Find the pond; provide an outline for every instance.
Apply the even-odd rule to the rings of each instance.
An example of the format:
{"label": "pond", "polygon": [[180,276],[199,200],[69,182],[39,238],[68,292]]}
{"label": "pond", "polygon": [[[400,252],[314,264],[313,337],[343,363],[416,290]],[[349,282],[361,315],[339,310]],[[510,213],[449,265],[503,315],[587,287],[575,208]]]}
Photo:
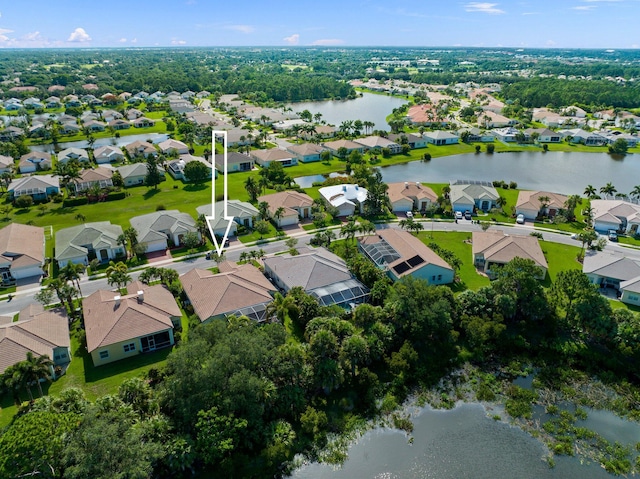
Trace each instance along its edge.
{"label": "pond", "polygon": [[482,405],[476,403],[460,404],[454,409],[446,411],[422,408],[414,419],[413,444],[409,444],[406,434],[397,430],[386,428],[377,428],[366,433],[350,447],[348,460],[337,470],[330,465],[314,463],[303,466],[294,471],[292,478],[299,479],[352,478],[419,479],[450,479],[458,478],[489,479],[513,477],[524,479],[612,479],[597,463],[581,464],[579,458],[556,456],[554,468],[550,468],[544,459],[546,451],[538,441],[520,429],[488,417]]}
{"label": "pond", "polygon": [[363,93],[362,96],[352,100],[336,101],[325,101],[292,103],[287,105],[292,108],[294,112],[299,112],[306,109],[313,113],[322,113],[322,120],[332,125],[339,126],[344,120],[352,120],[371,121],[375,124],[374,129],[385,130],[390,130],[385,118],[391,113],[393,109],[409,102],[404,99],[391,96],[368,93]]}
{"label": "pond", "polygon": [[[169,138],[168,134],[152,133],[148,133],[146,134],[139,134],[122,136],[119,138],[104,138],[96,139],[94,145],[94,149],[103,146],[111,145],[120,147],[138,140],[145,141],[150,140],[154,143],[159,143]],[[87,140],[80,140],[82,141],[68,142],[62,142],[58,144],[60,150],[73,147],[78,148],[86,148],[89,146]],[[53,152],[53,144],[47,144],[45,145],[31,145],[30,149],[37,151]]]}
{"label": "pond", "polygon": [[348,176],[343,174],[333,172],[327,175],[319,174],[300,177],[294,179],[295,183],[299,185],[300,187],[304,188],[308,188],[312,187],[314,182],[324,182],[327,178],[344,177]]}

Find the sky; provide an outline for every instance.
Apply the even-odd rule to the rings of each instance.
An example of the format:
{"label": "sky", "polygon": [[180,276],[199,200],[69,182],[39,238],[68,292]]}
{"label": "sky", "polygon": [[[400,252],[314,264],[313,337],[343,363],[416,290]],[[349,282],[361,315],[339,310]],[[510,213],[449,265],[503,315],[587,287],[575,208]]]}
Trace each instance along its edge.
{"label": "sky", "polygon": [[615,49],[640,48],[640,0],[496,0],[492,2],[444,0],[238,0],[234,2],[215,0],[111,0],[98,2],[93,0],[0,0],[0,48],[62,48],[198,46],[445,46],[544,48],[592,48]]}

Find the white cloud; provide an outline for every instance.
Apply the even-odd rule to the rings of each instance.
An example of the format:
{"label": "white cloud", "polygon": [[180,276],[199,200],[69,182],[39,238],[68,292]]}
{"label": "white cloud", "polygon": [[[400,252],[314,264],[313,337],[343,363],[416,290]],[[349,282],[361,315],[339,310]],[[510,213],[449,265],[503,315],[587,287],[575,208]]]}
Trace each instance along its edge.
{"label": "white cloud", "polygon": [[0,28],[0,42],[5,43],[5,42],[9,42],[11,39],[7,36],[5,35],[8,33],[12,33],[13,31],[14,30]]}
{"label": "white cloud", "polygon": [[323,46],[331,46],[340,45],[344,44],[344,40],[340,39],[319,39],[312,42],[312,45]]}
{"label": "white cloud", "polygon": [[130,43],[135,44],[136,44],[138,40],[136,39],[138,38],[135,38],[131,40]]}
{"label": "white cloud", "polygon": [[591,5],[580,5],[582,6],[576,6],[571,8],[578,11],[589,11],[595,8],[595,6]]}
{"label": "white cloud", "polygon": [[293,34],[293,35],[283,38],[283,40],[287,43],[291,45],[295,45],[299,44],[299,40],[300,36],[299,34]]}
{"label": "white cloud", "polygon": [[186,44],[186,40],[176,39],[175,38],[171,40],[171,44],[174,45],[184,45]]}
{"label": "white cloud", "polygon": [[79,42],[79,43],[91,41],[91,37],[89,35],[83,28],[79,27],[72,32],[67,40],[67,42]]}
{"label": "white cloud", "polygon": [[496,3],[472,2],[465,5],[465,10],[468,12],[477,12],[491,14],[502,14],[506,13],[505,11],[495,7],[499,5]]}
{"label": "white cloud", "polygon": [[249,34],[255,31],[254,27],[249,25],[228,25],[224,27],[225,29],[230,30],[237,31],[245,34]]}
{"label": "white cloud", "polygon": [[127,42],[127,38],[123,38],[125,37],[119,39],[120,44],[121,43],[125,43]]}
{"label": "white cloud", "polygon": [[548,47],[553,47],[557,44],[556,43],[555,41],[550,39],[551,40],[547,40],[546,45]]}
{"label": "white cloud", "polygon": [[31,41],[33,42],[38,41],[42,41],[42,38],[39,31],[35,31],[35,32],[28,33],[22,38],[26,41]]}

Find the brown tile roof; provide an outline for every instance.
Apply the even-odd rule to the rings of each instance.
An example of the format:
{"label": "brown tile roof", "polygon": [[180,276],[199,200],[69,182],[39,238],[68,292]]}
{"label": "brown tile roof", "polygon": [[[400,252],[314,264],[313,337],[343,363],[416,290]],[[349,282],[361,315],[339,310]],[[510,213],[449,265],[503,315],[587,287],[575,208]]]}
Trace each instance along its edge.
{"label": "brown tile roof", "polygon": [[87,169],[83,170],[80,174],[79,182],[95,182],[103,180],[111,179],[113,175],[113,171],[114,170],[102,167],[98,167],[94,169]]}
{"label": "brown tile roof", "polygon": [[255,266],[248,264],[239,266],[229,262],[219,264],[220,274],[214,274],[210,271],[196,268],[180,277],[185,292],[199,318],[203,321],[213,317],[233,312],[242,308],[263,304],[272,301],[271,292],[276,289]]}
{"label": "brown tile roof", "polygon": [[309,196],[305,194],[290,190],[280,192],[259,197],[257,201],[261,202],[266,201],[269,205],[269,211],[272,217],[280,206],[285,209],[285,216],[298,215],[298,212],[293,208],[300,208],[311,207],[313,204],[313,199]]}
{"label": "brown tile roof", "polygon": [[295,156],[291,153],[277,148],[272,149],[254,150],[250,152],[251,156],[261,161],[275,161],[289,159]]}
{"label": "brown tile roof", "polygon": [[[83,300],[83,307],[88,351],[91,352],[100,347],[164,331],[173,328],[172,317],[181,317],[181,312],[171,293],[162,285],[149,286],[136,282],[129,285],[128,290],[129,294],[121,297],[118,306],[115,299],[118,293],[111,291],[100,290],[92,294]],[[137,291],[143,291],[143,300],[138,297]]]}
{"label": "brown tile roof", "polygon": [[44,229],[40,227],[13,223],[0,230],[0,257],[5,260],[11,262],[12,266],[16,267],[39,264],[42,264],[44,260]]}
{"label": "brown tile roof", "polygon": [[545,196],[549,197],[548,207],[555,209],[559,209],[564,207],[564,203],[567,201],[568,197],[564,195],[543,191],[519,191],[516,208],[520,208],[534,210],[540,210],[541,204],[540,200],[538,198]]}
{"label": "brown tile roof", "polygon": [[429,187],[416,182],[416,183],[407,182],[406,184],[398,182],[400,183],[389,183],[387,193],[391,202],[393,203],[403,198],[407,198],[413,201],[424,199],[428,199],[432,202],[437,201],[437,196],[433,190]]}
{"label": "brown tile roof", "polygon": [[432,264],[447,269],[452,270],[451,266],[423,243],[418,238],[407,232],[395,229],[378,230],[376,235],[362,237],[357,240],[363,245],[370,245],[385,242],[395,250],[399,254],[399,258],[386,265],[391,269],[418,256],[423,260],[414,267],[410,267],[403,272],[399,274],[395,270],[395,274],[399,277],[412,274],[418,269],[428,264]]}
{"label": "brown tile roof", "polygon": [[472,236],[472,247],[473,255],[482,254],[485,260],[496,263],[507,263],[516,257],[533,260],[536,265],[548,269],[547,263],[537,238],[529,236],[510,235],[506,235],[500,231],[487,231],[485,232],[474,232]]}
{"label": "brown tile roof", "polygon": [[[25,360],[27,352],[32,352],[35,356],[47,355],[53,360],[53,349],[57,347],[70,347],[67,313],[61,309],[53,309],[40,312],[29,319],[0,325],[0,366],[0,374],[4,372],[6,368],[18,362]],[[20,317],[24,316],[21,311]],[[30,316],[25,313],[25,317]]]}

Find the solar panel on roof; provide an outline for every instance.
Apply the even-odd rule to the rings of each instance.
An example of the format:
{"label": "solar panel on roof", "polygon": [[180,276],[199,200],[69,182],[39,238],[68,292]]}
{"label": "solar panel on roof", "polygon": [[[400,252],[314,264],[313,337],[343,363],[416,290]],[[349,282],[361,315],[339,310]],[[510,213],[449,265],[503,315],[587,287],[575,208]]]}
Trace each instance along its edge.
{"label": "solar panel on roof", "polygon": [[403,262],[393,267],[393,270],[399,275],[400,275],[412,268],[405,262]]}
{"label": "solar panel on roof", "polygon": [[417,255],[407,260],[407,263],[413,268],[420,264],[424,263],[425,261],[421,256]]}

